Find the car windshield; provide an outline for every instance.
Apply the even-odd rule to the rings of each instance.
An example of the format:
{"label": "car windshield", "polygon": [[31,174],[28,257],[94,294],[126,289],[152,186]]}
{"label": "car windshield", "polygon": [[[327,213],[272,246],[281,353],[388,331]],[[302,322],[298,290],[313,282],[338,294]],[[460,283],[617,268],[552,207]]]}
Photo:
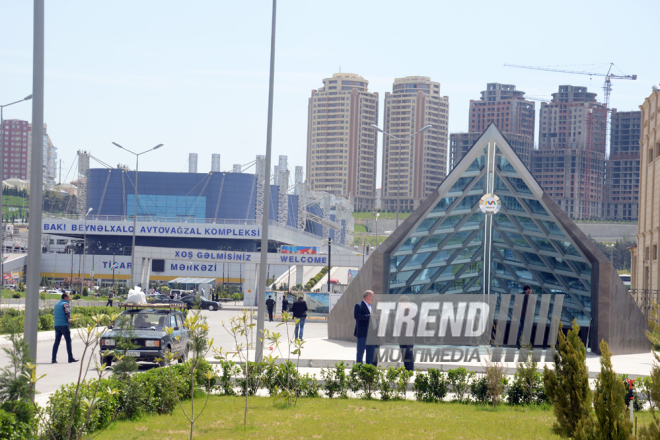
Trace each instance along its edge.
{"label": "car windshield", "polygon": [[134,314],[124,314],[117,318],[114,327],[117,329],[162,329],[168,325],[170,321],[168,315],[152,313],[138,313]]}

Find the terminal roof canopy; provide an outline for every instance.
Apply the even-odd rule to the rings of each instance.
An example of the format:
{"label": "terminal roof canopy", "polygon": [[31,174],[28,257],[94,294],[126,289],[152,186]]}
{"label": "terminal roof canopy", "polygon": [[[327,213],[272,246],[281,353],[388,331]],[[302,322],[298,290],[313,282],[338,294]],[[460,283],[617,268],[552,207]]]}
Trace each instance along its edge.
{"label": "terminal roof canopy", "polygon": [[180,277],[175,279],[168,282],[168,284],[178,283],[181,284],[214,284],[216,280],[215,278],[196,278],[184,277]]}
{"label": "terminal roof canopy", "polygon": [[[420,206],[425,212],[394,248],[390,255],[389,276],[389,294],[424,293],[454,294],[463,293],[490,294],[521,293],[524,285],[530,285],[536,294],[565,294],[562,312],[562,321],[566,327],[576,317],[581,327],[589,326],[591,318],[591,293],[592,265],[567,232],[566,223],[553,214],[542,189],[496,127],[492,124],[451,172],[431,197],[435,198],[431,204],[425,203]],[[501,200],[501,209],[496,214],[483,214],[479,203],[484,194],[495,194]]]}

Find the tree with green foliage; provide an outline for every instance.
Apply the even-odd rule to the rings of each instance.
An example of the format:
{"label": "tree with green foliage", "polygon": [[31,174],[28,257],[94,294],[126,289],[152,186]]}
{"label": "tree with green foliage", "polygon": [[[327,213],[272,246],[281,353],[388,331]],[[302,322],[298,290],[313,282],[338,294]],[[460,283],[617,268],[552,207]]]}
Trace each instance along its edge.
{"label": "tree with green foliage", "polygon": [[594,439],[601,440],[624,440],[631,439],[632,427],[627,414],[625,403],[626,389],[623,382],[618,378],[612,367],[611,356],[607,342],[603,340],[600,345],[601,355],[601,371],[598,376],[595,384],[594,399],[594,406],[597,422],[594,427]]}
{"label": "tree with green foliage", "polygon": [[589,385],[588,373],[586,363],[586,349],[579,336],[579,327],[574,319],[571,329],[565,337],[560,323],[558,331],[558,342],[554,356],[554,371],[544,366],[544,384],[546,394],[553,407],[553,411],[557,420],[553,427],[553,431],[562,437],[573,438],[578,425],[583,425],[590,418],[592,395]]}
{"label": "tree with green foliage", "polygon": [[19,329],[12,326],[9,338],[10,346],[2,348],[6,355],[8,360],[8,364],[0,370],[0,403],[18,401],[27,401],[30,396],[30,386],[28,381],[24,374],[29,370],[24,366],[32,361],[29,352],[29,345],[24,339]]}

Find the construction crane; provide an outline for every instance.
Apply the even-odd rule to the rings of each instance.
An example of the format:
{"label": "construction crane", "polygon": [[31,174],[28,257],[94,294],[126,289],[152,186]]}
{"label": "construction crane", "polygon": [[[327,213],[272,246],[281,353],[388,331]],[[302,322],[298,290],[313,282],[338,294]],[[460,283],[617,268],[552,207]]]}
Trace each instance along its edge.
{"label": "construction crane", "polygon": [[541,67],[507,64],[503,65],[506,67],[522,68],[526,69],[573,74],[578,74],[592,76],[601,76],[605,77],[605,80],[603,88],[604,91],[605,105],[608,110],[610,109],[610,99],[612,88],[611,80],[614,79],[633,80],[637,80],[637,75],[618,75],[611,73],[614,63],[609,63],[609,67],[607,73],[600,73],[584,71],[578,71],[558,69],[551,67]]}

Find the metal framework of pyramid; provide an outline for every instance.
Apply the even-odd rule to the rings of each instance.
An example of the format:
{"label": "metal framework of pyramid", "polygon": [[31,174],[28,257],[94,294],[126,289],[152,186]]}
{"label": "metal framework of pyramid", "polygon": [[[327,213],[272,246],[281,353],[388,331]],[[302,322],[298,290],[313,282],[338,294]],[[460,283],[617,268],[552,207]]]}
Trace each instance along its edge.
{"label": "metal framework of pyramid", "polygon": [[[603,338],[609,342],[611,351],[618,354],[644,352],[650,346],[643,332],[647,327],[645,318],[623,284],[611,263],[543,190],[510,146],[495,125],[491,125],[433,193],[372,254],[330,313],[328,330],[330,339],[354,340],[352,309],[366,289],[381,294],[467,294],[497,295],[499,300],[503,294],[521,294],[524,285],[530,285],[539,298],[533,324],[546,326],[538,321],[541,304],[549,302],[550,314],[546,308],[542,316],[555,316],[554,299],[562,296],[561,321],[565,329],[576,319],[581,328],[581,337],[593,351],[598,352],[598,345]],[[484,214],[478,203],[485,194],[494,194],[501,200],[501,209],[496,214]]]}
{"label": "metal framework of pyramid", "polygon": [[[588,327],[591,319],[591,264],[569,237],[564,228],[541,199],[542,189],[506,142],[501,142],[483,136],[442,183],[433,207],[425,214],[395,250],[390,260],[389,294],[416,293],[456,294],[461,293],[506,294],[522,292],[524,285],[530,285],[535,294],[566,294],[561,318],[564,325],[569,325],[575,317],[581,327]],[[477,205],[482,196],[495,193],[503,204],[498,214],[484,214]]]}

